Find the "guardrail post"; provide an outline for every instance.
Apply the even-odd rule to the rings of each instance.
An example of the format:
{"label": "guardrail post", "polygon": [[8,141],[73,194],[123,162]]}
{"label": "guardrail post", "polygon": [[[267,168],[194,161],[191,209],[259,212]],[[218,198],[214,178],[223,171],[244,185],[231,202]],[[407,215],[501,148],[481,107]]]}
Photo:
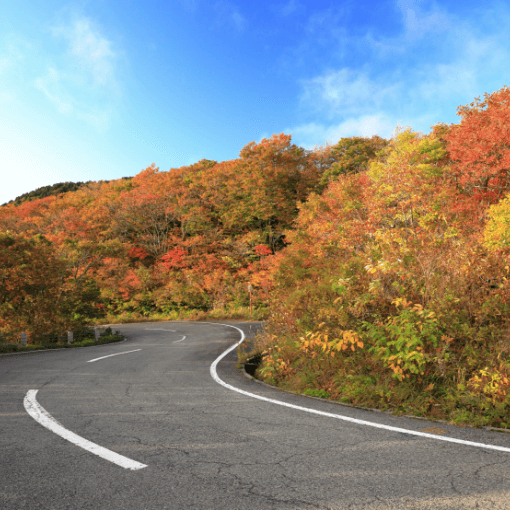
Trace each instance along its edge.
{"label": "guardrail post", "polygon": [[98,341],[100,336],[100,332],[99,329],[95,329],[94,331],[95,335],[95,340]]}
{"label": "guardrail post", "polygon": [[73,343],[73,331],[69,331],[67,332],[68,342],[66,343],[71,344]]}
{"label": "guardrail post", "polygon": [[21,344],[23,345],[27,345],[27,334],[26,332],[22,332],[21,335]]}

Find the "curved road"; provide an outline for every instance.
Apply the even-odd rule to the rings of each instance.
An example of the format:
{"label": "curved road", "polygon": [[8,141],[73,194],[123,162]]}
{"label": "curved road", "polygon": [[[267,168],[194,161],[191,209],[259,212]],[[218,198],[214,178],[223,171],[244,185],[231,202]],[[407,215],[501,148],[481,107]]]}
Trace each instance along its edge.
{"label": "curved road", "polygon": [[[168,322],[114,326],[126,335],[127,341],[103,346],[0,357],[0,506],[1,510],[42,509],[222,509],[476,509],[510,509],[510,434],[456,427],[351,408],[282,392],[246,379],[236,367],[236,353],[234,349],[216,365],[218,380],[246,393],[239,393],[218,383],[211,375],[211,366],[225,350],[240,340],[240,332],[234,328],[212,323]],[[256,323],[231,323],[252,338],[260,326]],[[255,395],[297,406],[293,409],[250,396]],[[426,437],[396,431],[390,427],[426,432]],[[469,443],[450,443],[437,437],[458,439]],[[328,414],[362,421],[344,421]],[[323,412],[315,415],[297,407]],[[378,428],[363,423],[378,424]]]}

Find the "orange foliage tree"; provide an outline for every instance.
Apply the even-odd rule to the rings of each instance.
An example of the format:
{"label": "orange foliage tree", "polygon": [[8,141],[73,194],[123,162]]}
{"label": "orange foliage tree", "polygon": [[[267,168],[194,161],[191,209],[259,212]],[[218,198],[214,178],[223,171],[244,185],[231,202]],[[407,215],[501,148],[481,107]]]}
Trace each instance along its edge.
{"label": "orange foliage tree", "polygon": [[462,194],[458,206],[460,210],[464,209],[478,221],[477,229],[486,218],[485,211],[487,206],[500,200],[510,189],[510,89],[506,86],[491,94],[485,94],[482,102],[478,96],[470,105],[459,106],[457,114],[462,118],[460,124],[450,126],[449,132],[444,136],[448,144],[448,149],[452,163],[450,176]]}
{"label": "orange foliage tree", "polygon": [[53,245],[41,235],[28,237],[7,232],[0,234],[0,331],[7,333],[18,333],[23,331],[35,334],[53,332],[61,333],[67,329],[72,329],[80,324],[67,305],[76,297],[67,283],[69,273],[64,261],[59,258]]}
{"label": "orange foliage tree", "polygon": [[[289,377],[288,367],[307,363],[307,356],[299,355],[296,361],[293,346],[296,338],[314,338],[326,351],[344,336],[364,338],[364,349],[344,357],[345,365],[336,363],[337,370],[344,370],[352,357],[357,365],[388,370],[398,379],[411,377],[418,383],[435,374],[452,377],[458,384],[462,382],[449,360],[455,359],[465,361],[482,342],[487,348],[484,360],[490,360],[508,328],[509,293],[504,259],[488,252],[481,242],[481,231],[474,237],[465,215],[457,210],[457,204],[465,196],[452,177],[445,127],[438,124],[427,137],[409,129],[398,131],[365,172],[340,175],[328,185],[322,196],[314,195],[302,206],[293,231],[287,233],[288,246],[274,257],[274,286],[267,340],[269,346],[266,357],[273,378]],[[325,388],[332,388],[331,374],[319,383]],[[330,360],[321,369],[333,370]],[[282,354],[285,344],[288,350],[286,359]],[[277,366],[286,367],[279,372]]]}

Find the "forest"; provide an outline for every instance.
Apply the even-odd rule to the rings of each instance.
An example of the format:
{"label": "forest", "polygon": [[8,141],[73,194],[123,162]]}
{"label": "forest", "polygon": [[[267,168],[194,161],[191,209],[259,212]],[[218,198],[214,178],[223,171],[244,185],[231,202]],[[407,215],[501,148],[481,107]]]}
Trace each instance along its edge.
{"label": "forest", "polygon": [[[308,151],[292,143],[291,135],[281,134],[245,145],[235,160],[219,162],[204,159],[192,165],[161,172],[154,163],[133,178],[87,183],[65,192],[0,206],[0,333],[63,331],[92,324],[154,320],[221,318],[266,320],[265,331],[255,345],[261,361],[257,376],[273,385],[337,401],[478,426],[510,428],[510,324],[509,320],[510,260],[510,90],[506,87],[458,108],[459,124],[435,124],[428,135],[398,127],[389,141],[378,136],[345,138]],[[248,284],[252,290],[253,309],[250,314]]]}
{"label": "forest", "polygon": [[[7,203],[1,205],[6,205],[10,204],[19,205],[27,201],[31,201],[36,199],[54,195],[56,196],[66,192],[79,190],[79,188],[92,182],[93,181],[81,182],[67,182],[40,187],[35,190],[21,195],[12,200]],[[121,179],[130,179],[130,177],[124,177]],[[102,182],[109,182],[107,181],[99,181]]]}

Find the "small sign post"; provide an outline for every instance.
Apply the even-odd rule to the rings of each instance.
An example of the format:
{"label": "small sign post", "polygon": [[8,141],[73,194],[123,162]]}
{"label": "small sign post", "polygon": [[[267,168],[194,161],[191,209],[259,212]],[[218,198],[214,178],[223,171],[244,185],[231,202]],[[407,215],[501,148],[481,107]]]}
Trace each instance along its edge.
{"label": "small sign post", "polygon": [[252,287],[251,283],[248,283],[248,287],[247,285],[249,296],[249,308],[250,316],[252,313]]}

